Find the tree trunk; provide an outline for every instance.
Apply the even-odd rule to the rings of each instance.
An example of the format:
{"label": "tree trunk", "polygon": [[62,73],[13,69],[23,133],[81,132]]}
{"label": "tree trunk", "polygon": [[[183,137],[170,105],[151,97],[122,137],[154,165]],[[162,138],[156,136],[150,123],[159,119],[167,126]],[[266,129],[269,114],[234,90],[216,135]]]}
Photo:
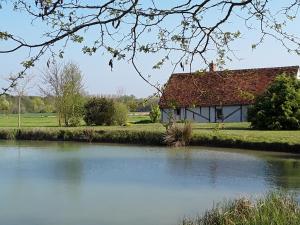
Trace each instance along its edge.
{"label": "tree trunk", "polygon": [[61,116],[60,112],[57,112],[58,121],[59,125],[60,128],[61,126]]}
{"label": "tree trunk", "polygon": [[19,94],[18,99],[18,126],[20,129],[21,125],[21,97]]}

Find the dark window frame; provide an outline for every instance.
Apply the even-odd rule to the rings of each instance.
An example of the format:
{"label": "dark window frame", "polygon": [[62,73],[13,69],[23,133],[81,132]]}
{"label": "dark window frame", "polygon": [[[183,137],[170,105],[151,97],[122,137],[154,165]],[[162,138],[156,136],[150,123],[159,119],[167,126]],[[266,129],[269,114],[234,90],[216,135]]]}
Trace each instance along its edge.
{"label": "dark window frame", "polygon": [[223,120],[224,118],[223,108],[216,108],[216,113],[215,111],[216,115],[216,119],[219,120]]}

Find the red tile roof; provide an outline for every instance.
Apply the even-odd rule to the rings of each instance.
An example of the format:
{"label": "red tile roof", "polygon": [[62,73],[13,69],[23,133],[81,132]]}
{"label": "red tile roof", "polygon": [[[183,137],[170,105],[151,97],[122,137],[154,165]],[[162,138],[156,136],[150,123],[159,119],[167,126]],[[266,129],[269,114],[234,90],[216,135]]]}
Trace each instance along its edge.
{"label": "red tile roof", "polygon": [[262,94],[273,81],[277,75],[284,73],[290,75],[296,76],[299,70],[299,66],[292,66],[290,67],[262,68],[254,69],[231,70],[208,72],[172,74],[167,83],[159,103],[160,107],[166,108],[172,106],[182,107],[203,106],[234,105],[247,105],[253,103],[253,97]]}

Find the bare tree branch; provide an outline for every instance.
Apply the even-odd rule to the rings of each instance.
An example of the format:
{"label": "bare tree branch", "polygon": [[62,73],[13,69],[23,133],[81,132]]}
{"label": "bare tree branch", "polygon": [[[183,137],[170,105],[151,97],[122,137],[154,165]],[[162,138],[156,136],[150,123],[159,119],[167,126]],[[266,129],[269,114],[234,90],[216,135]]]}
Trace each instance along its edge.
{"label": "bare tree branch", "polygon": [[[34,50],[32,55],[22,63],[25,69],[12,79],[8,87],[2,88],[4,93],[14,86],[18,80],[24,76],[26,71],[33,66],[44,55],[49,53],[53,57],[62,57],[69,42],[81,43],[83,53],[91,55],[98,51],[109,54],[111,58],[108,63],[112,68],[118,59],[130,62],[139,76],[159,92],[160,86],[151,83],[149,79],[138,66],[137,61],[144,54],[155,54],[160,57],[153,65],[153,69],[158,69],[168,62],[175,68],[179,66],[183,69],[188,65],[190,72],[195,58],[202,60],[203,65],[207,65],[212,59],[216,60],[220,67],[224,66],[227,61],[237,57],[235,53],[231,48],[231,43],[243,35],[238,27],[244,24],[246,29],[251,31],[255,30],[259,35],[254,42],[248,44],[254,49],[268,38],[275,39],[290,52],[300,55],[300,38],[287,29],[287,25],[294,22],[297,16],[300,5],[300,0],[288,0],[274,5],[274,1],[262,0],[185,0],[173,1],[167,4],[163,1],[159,0],[144,1],[140,0],[108,0],[91,3],[87,1],[75,0],[38,0],[34,2],[19,0],[12,0],[8,1],[0,0],[3,9],[13,6],[15,11],[26,13],[33,23],[42,23],[48,25],[48,30],[42,32],[42,41],[37,43],[31,42],[25,37],[21,38],[9,31],[0,30],[0,54],[9,54],[23,49]],[[88,32],[93,32],[94,44],[87,44],[85,36]],[[53,46],[59,46],[60,42],[63,46],[58,50]]]}

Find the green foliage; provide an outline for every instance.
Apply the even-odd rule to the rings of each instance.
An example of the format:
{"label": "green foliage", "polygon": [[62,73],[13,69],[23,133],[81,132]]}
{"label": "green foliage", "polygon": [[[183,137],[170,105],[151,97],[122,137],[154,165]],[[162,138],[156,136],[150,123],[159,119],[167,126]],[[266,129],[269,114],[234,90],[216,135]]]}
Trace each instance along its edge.
{"label": "green foliage", "polygon": [[107,125],[109,126],[115,124],[119,125],[123,125],[126,124],[128,117],[128,110],[127,105],[121,102],[115,102],[111,99],[106,98],[102,97],[94,97],[90,99],[89,99],[85,105],[84,108],[85,108],[84,113],[84,121],[85,121],[87,125]]}
{"label": "green foliage", "polygon": [[136,130],[108,130],[85,128],[81,129],[81,128],[24,128],[20,129],[0,129],[0,139],[11,140],[44,140],[55,141],[59,140],[66,141],[96,142],[119,143],[123,143],[155,145],[161,145],[163,142],[163,133],[159,131],[148,131],[144,130],[140,131]]}
{"label": "green foliage", "polygon": [[112,125],[114,121],[114,115],[115,111],[114,104],[113,100],[104,98],[102,97],[94,97],[90,99],[89,99],[84,106],[84,121],[85,121],[87,125]]}
{"label": "green foliage", "polygon": [[46,86],[43,91],[48,97],[46,98],[48,107],[45,107],[45,110],[51,110],[48,104],[53,99],[54,101],[55,111],[58,117],[58,121],[60,126],[61,126],[63,122],[65,126],[77,126],[81,120],[83,111],[84,99],[84,93],[82,81],[83,76],[82,73],[77,65],[73,63],[68,63],[62,67],[62,65],[56,64],[51,64],[44,73],[43,81]]}
{"label": "green foliage", "polygon": [[83,113],[84,99],[83,97],[82,74],[78,66],[72,63],[68,63],[64,68],[62,72],[63,76],[62,96],[61,101],[61,107],[62,111],[61,111],[64,122],[66,126],[79,126]]}
{"label": "green foliage", "polygon": [[[21,112],[24,113],[50,113],[55,112],[55,99],[52,97],[29,96],[28,96],[22,96],[21,108]],[[6,113],[18,113],[18,96],[7,95],[5,96],[0,97],[0,106],[4,99],[9,103],[9,107],[2,111]]]}
{"label": "green foliage", "polygon": [[[249,129],[249,123],[226,123],[226,127],[217,132],[213,132],[214,128],[217,125],[213,123],[206,123],[202,124],[192,124],[193,128],[193,134],[189,145],[198,146],[210,146],[249,149],[265,150],[286,152],[295,153],[300,153],[300,131],[260,131]],[[100,139],[92,136],[92,140],[96,142],[100,141],[113,142],[117,140],[127,144],[134,143],[156,145],[164,145],[166,144],[161,134],[165,134],[165,129],[163,125],[158,123],[152,124],[132,124],[128,126],[100,126],[91,128],[96,132],[98,137],[98,133],[105,132],[105,139],[103,135]],[[23,135],[23,139],[35,140],[36,135],[34,133],[37,129],[40,132],[67,130],[69,131],[68,135],[75,137],[77,130],[81,130],[92,129],[88,127],[72,128],[63,128],[57,127],[57,119],[54,114],[24,114],[22,121],[23,127],[20,132],[27,130],[33,130],[31,136]],[[2,128],[0,128],[0,139],[8,139],[5,137],[12,137],[11,131],[16,129],[11,128],[17,126],[17,115],[11,114],[8,117],[0,114],[0,124]],[[82,135],[82,138],[78,137],[74,139],[71,138],[67,140],[79,140],[85,141],[85,134],[78,134],[79,136]],[[124,134],[128,135],[122,139],[123,138],[118,136]],[[53,137],[51,140],[60,140],[62,139]],[[131,121],[137,121],[134,117]]]}
{"label": "green foliage", "polygon": [[295,196],[285,193],[277,192],[267,194],[265,197],[252,202],[250,199],[242,198],[217,204],[217,206],[212,209],[205,212],[203,216],[198,216],[195,218],[185,218],[181,223],[181,225],[251,225],[264,225],[269,224],[292,225],[296,225],[300,224],[300,208]]}
{"label": "green foliage", "polygon": [[150,118],[153,123],[155,123],[159,122],[161,114],[161,113],[160,109],[158,105],[153,105],[151,108],[151,110],[149,114]]}
{"label": "green foliage", "polygon": [[41,97],[34,97],[32,101],[33,109],[33,111],[38,113],[45,112],[45,106],[44,102]]}
{"label": "green foliage", "polygon": [[23,66],[23,67],[27,69],[33,67],[34,65],[34,60],[32,59],[30,60],[29,60],[21,62],[21,63]]}
{"label": "green foliage", "polygon": [[5,97],[1,96],[0,101],[0,110],[6,112],[4,113],[8,113],[8,112],[10,108],[10,103]]}
{"label": "green foliage", "polygon": [[81,114],[79,115],[72,115],[68,120],[68,126],[71,127],[76,127],[80,125],[81,121]]}
{"label": "green foliage", "polygon": [[254,103],[253,107],[249,108],[248,117],[252,127],[256,129],[284,130],[300,129],[300,81],[293,77],[284,75],[278,76],[274,82],[263,95],[259,96]]}
{"label": "green foliage", "polygon": [[113,118],[115,123],[118,125],[122,125],[126,124],[126,123],[128,119],[128,110],[127,106],[123,103],[119,102],[115,102],[114,105],[114,118]]}
{"label": "green foliage", "polygon": [[130,112],[136,112],[137,111],[138,103],[138,102],[133,99],[131,100],[129,100],[126,104]]}
{"label": "green foliage", "polygon": [[125,95],[121,96],[111,96],[115,101],[124,103],[125,104],[126,104],[130,112],[147,112],[151,111],[151,106],[157,104],[159,99],[156,97],[146,98],[148,99],[141,98],[137,98],[133,95]]}

